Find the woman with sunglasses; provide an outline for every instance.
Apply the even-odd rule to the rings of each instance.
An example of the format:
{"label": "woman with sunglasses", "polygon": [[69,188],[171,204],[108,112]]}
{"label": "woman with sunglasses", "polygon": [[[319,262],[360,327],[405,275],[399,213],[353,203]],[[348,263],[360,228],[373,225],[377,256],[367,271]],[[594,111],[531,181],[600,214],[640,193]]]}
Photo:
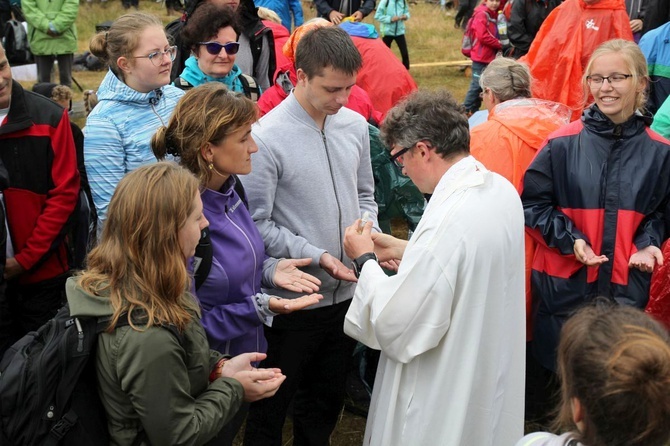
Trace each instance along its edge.
{"label": "woman with sunglasses", "polygon": [[169,44],[161,22],[157,17],[142,12],[125,15],[115,20],[110,29],[96,34],[90,42],[90,49],[93,54],[109,64],[109,69],[97,92],[99,103],[88,116],[84,130],[84,155],[90,186],[98,217],[98,230],[101,231],[105,220],[110,199],[120,179],[127,173],[145,164],[156,161],[149,144],[151,137],[160,126],[167,123],[178,100],[184,94],[181,90],[168,85],[170,81],[170,71],[177,49]]}
{"label": "woman with sunglasses", "polygon": [[553,408],[551,392],[559,386],[556,377],[556,354],[560,330],[565,321],[575,310],[601,295],[620,304],[644,309],[648,301],[652,270],[664,261],[660,248],[670,229],[670,143],[648,128],[652,118],[640,111],[645,103],[648,74],[645,58],[634,41],[612,40],[597,47],[586,66],[583,82],[585,97],[592,97],[595,103],[584,111],[581,120],[573,122],[553,133],[531,163],[524,176],[522,198],[527,229],[537,243],[532,267],[531,284],[534,303],[533,335],[527,367],[528,373],[535,368],[536,390],[546,392],[544,400],[547,412]]}
{"label": "woman with sunglasses", "polygon": [[243,74],[241,70],[234,62],[240,45],[237,41],[239,34],[236,29],[236,24],[234,12],[230,7],[208,3],[204,3],[197,8],[182,30],[182,42],[191,49],[192,55],[186,61],[184,70],[174,82],[175,86],[184,90],[196,87],[207,82],[219,82],[225,85],[230,91],[243,93],[249,98],[257,101],[261,91],[255,79],[248,75]]}

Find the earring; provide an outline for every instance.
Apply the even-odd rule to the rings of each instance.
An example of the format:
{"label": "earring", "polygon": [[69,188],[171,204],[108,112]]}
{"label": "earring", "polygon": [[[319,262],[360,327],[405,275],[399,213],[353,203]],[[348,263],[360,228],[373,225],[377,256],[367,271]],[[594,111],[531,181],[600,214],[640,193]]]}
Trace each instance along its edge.
{"label": "earring", "polygon": [[209,170],[212,170],[213,168],[214,167],[212,162],[211,161],[208,165]]}

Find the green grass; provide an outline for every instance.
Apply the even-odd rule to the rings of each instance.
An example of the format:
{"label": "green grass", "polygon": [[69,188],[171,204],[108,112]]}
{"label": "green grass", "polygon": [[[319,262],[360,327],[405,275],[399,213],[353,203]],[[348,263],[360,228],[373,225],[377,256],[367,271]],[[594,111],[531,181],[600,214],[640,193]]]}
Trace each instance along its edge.
{"label": "green grass", "polygon": [[[466,60],[460,53],[461,32],[453,28],[453,18],[442,12],[438,6],[428,3],[420,3],[415,5],[410,5],[411,17],[407,24],[407,38],[411,63],[416,64],[431,62],[457,61]],[[123,8],[120,0],[109,0],[103,3],[97,0],[91,2],[81,1],[77,23],[79,52],[87,51],[90,39],[95,33],[95,25],[116,18],[129,11]],[[420,88],[436,89],[443,88],[450,90],[458,100],[463,101],[470,79],[456,67],[413,67],[410,72]],[[141,0],[139,10],[156,14],[165,24],[179,17],[175,14],[168,15],[164,6],[151,0]],[[84,89],[96,90],[105,72],[75,72],[74,76]],[[303,1],[303,8],[306,20],[315,16],[317,12],[311,7],[311,2]],[[75,88],[75,100],[82,100],[82,93]],[[394,43],[391,50],[400,58],[397,47]],[[373,23],[373,13],[364,20],[368,23]],[[25,87],[30,88],[33,83],[24,83]]]}

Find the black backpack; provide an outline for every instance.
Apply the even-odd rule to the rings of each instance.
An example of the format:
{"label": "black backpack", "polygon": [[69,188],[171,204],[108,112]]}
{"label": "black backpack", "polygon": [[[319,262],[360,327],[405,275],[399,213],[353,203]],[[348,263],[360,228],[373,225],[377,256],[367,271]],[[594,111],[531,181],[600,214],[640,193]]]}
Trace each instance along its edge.
{"label": "black backpack", "polygon": [[26,31],[21,22],[13,19],[8,21],[7,20],[3,34],[3,46],[5,50],[8,61],[12,66],[17,66],[33,63],[33,55],[31,53]]}
{"label": "black backpack", "polygon": [[[0,444],[4,446],[108,445],[109,441],[105,413],[97,391],[95,360],[98,334],[107,329],[110,320],[93,317],[71,317],[67,304],[51,320],[34,332],[28,333],[5,352],[0,363]],[[173,326],[163,326],[172,332],[183,346],[183,335]],[[146,438],[145,432],[140,432],[132,445],[140,445]],[[127,316],[121,315],[116,327],[128,325]]]}

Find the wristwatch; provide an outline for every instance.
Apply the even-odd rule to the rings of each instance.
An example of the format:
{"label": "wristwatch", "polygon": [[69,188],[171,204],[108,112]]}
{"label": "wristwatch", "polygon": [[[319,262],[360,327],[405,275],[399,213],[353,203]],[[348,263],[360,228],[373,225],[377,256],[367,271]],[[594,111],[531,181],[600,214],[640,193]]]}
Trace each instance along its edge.
{"label": "wristwatch", "polygon": [[359,278],[362,268],[365,262],[369,260],[373,260],[378,263],[378,258],[374,252],[368,252],[360,256],[353,260],[352,264],[355,276]]}

